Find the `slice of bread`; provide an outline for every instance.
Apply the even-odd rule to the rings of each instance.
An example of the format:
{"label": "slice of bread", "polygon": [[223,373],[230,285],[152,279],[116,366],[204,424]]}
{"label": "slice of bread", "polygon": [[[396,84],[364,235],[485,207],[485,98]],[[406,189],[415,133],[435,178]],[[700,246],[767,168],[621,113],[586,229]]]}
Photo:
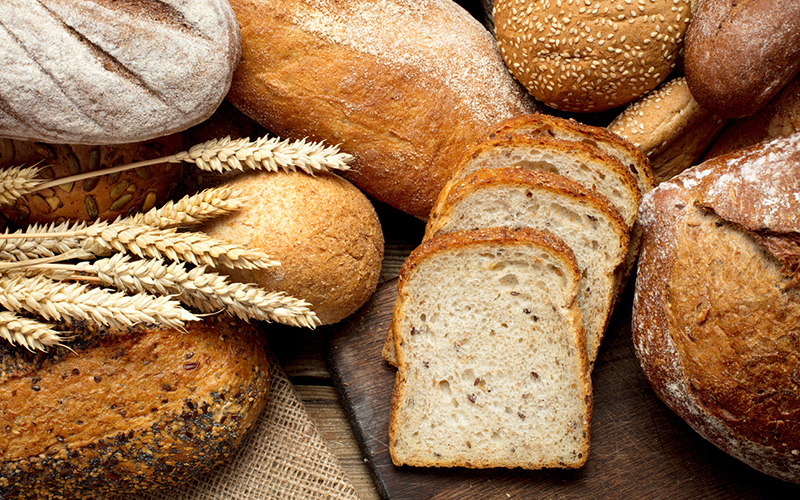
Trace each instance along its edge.
{"label": "slice of bread", "polygon": [[527,227],[550,232],[562,239],[574,252],[581,274],[581,281],[578,302],[586,331],[589,362],[593,365],[600,347],[616,297],[617,284],[624,274],[629,238],[627,227],[618,212],[604,199],[593,194],[570,180],[558,175],[515,168],[482,169],[469,175],[443,192],[433,210],[426,229],[426,238],[441,233],[495,226],[515,227]]}
{"label": "slice of bread", "polygon": [[496,227],[440,235],[424,241],[408,258],[401,269],[393,318],[398,366],[389,425],[389,449],[395,465],[442,467],[577,468],[584,464],[588,456],[592,398],[584,331],[576,299],[581,274],[570,248],[554,235],[526,228],[516,230]]}

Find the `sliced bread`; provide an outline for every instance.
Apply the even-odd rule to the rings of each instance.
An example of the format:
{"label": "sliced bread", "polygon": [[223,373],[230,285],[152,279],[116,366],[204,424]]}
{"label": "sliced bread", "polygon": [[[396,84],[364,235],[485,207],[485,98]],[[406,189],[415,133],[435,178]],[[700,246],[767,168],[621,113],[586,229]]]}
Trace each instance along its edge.
{"label": "sliced bread", "polygon": [[394,464],[433,467],[577,468],[584,464],[588,456],[592,398],[584,331],[576,299],[581,274],[570,248],[552,234],[534,230],[494,227],[439,235],[424,241],[407,259],[400,272],[393,318],[398,365],[389,425],[389,448]]}

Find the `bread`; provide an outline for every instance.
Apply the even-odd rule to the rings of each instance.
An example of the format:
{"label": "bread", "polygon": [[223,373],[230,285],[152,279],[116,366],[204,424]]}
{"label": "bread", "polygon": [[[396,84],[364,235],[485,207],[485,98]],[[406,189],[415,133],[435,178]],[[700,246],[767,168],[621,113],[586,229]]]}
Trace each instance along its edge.
{"label": "bread", "polygon": [[243,59],[236,71],[228,99],[244,113],[283,138],[324,140],[355,156],[352,171],[342,174],[368,195],[406,213],[426,219],[440,189],[449,178],[456,160],[465,146],[484,134],[490,125],[513,115],[536,111],[536,103],[510,76],[488,31],[464,9],[451,0],[392,0],[378,3],[370,0],[321,1],[301,0],[231,0],[242,30]]}
{"label": "bread", "polygon": [[154,326],[138,326],[124,331],[101,329],[84,324],[77,326],[68,348],[55,348],[34,354],[6,343],[0,344],[0,426],[5,430],[0,436],[0,498],[30,499],[107,498],[116,495],[129,498],[138,491],[177,487],[217,465],[231,455],[265,406],[270,384],[265,346],[257,327],[217,315],[202,322],[189,323],[184,331]]}
{"label": "bread", "polygon": [[4,28],[0,36],[1,71],[0,76],[0,137],[51,143],[122,144],[147,140],[181,131],[209,117],[226,95],[241,50],[238,26],[228,2],[221,0],[164,0],[157,2],[101,2],[86,0],[63,2],[55,0],[18,0],[0,4],[0,15]]}
{"label": "bread", "polygon": [[720,134],[704,154],[703,159],[706,160],[741,149],[752,146],[758,143],[789,136],[800,131],[800,76],[795,76],[761,110],[751,116],[730,120]]}
{"label": "bread", "polygon": [[499,48],[510,71],[537,99],[558,110],[576,113],[597,113],[630,103],[662,82],[674,68],[690,18],[689,0],[655,0],[633,3],[629,0],[603,0],[586,4],[582,2],[549,2],[509,0],[499,0],[494,3],[494,24]]}
{"label": "bread", "polygon": [[777,0],[705,0],[699,4],[685,38],[685,71],[688,84],[695,99],[710,112],[726,118],[738,118],[752,115],[763,107],[800,69],[800,3]]}
{"label": "bread", "polygon": [[[12,205],[0,205],[0,211],[10,223],[20,226],[35,223],[47,223],[68,220],[95,220],[99,218],[109,220],[134,212],[145,211],[165,203],[181,178],[181,164],[167,162],[65,184],[22,196]],[[42,168],[38,176],[48,179],[61,178],[76,174],[167,156],[183,150],[183,134],[176,133],[165,137],[129,144],[96,146],[59,144],[3,139],[0,145],[0,169],[18,166],[38,166]]]}
{"label": "bread", "polygon": [[714,114],[699,105],[690,92],[685,77],[676,77],[665,82],[630,105],[608,125],[608,129],[633,144],[646,154],[656,183],[662,182],[671,178],[687,168],[697,164],[709,146],[721,132],[728,120]]}
{"label": "bread", "polygon": [[656,394],[694,429],[717,447],[760,471],[788,481],[800,482],[800,439],[796,333],[800,325],[800,290],[797,286],[797,243],[800,230],[800,202],[797,197],[800,180],[800,135],[796,134],[709,160],[680,174],[645,197],[640,213],[644,234],[633,306],[632,329],[636,355]]}
{"label": "bread", "polygon": [[433,467],[465,467],[576,468],[585,463],[588,455],[592,401],[583,328],[576,302],[580,272],[569,248],[554,236],[528,229],[492,228],[446,234],[425,241],[410,255],[401,269],[393,318],[398,365],[389,424],[389,448],[394,464]]}
{"label": "bread", "polygon": [[281,291],[309,302],[322,324],[336,323],[353,313],[364,304],[375,290],[380,276],[384,245],[382,229],[376,213],[368,198],[348,181],[334,174],[319,174],[312,176],[299,172],[295,173],[251,171],[226,181],[225,185],[241,191],[248,201],[242,209],[232,214],[214,219],[202,225],[198,229],[224,241],[247,245],[260,250],[281,263],[280,267],[262,270],[220,269],[236,281],[257,284],[270,291]]}
{"label": "bread", "polygon": [[568,245],[574,254],[581,272],[581,280],[577,300],[586,333],[589,364],[593,366],[615,302],[618,282],[623,279],[629,239],[628,229],[618,212],[604,199],[595,195],[568,179],[554,174],[511,168],[477,170],[442,192],[427,224],[425,237],[463,230],[499,226],[514,228],[527,227],[552,233]]}

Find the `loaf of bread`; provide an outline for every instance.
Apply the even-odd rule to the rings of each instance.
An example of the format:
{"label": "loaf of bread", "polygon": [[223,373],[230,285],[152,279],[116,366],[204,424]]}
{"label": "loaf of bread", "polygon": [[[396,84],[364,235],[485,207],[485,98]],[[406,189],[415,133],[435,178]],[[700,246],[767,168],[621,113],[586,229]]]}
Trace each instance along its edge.
{"label": "loaf of bread", "polygon": [[800,133],[709,160],[662,184],[643,199],[640,215],[644,235],[633,306],[632,329],[636,355],[656,394],[694,429],[718,448],[763,472],[791,482],[800,482],[800,403],[797,370],[798,363],[797,332],[800,327],[800,290],[797,278],[800,219]]}
{"label": "loaf of bread", "polygon": [[685,38],[685,55],[684,68],[688,84],[692,94],[702,107],[721,117],[734,118],[749,116],[761,109],[800,69],[800,2],[776,0],[705,0],[699,4]]}
{"label": "loaf of bread", "polygon": [[570,249],[553,235],[529,229],[494,228],[445,234],[426,240],[408,257],[400,272],[393,319],[398,366],[389,424],[389,448],[394,464],[435,467],[468,467],[573,468],[582,466],[588,457],[592,396],[580,310],[576,306],[580,272]]}
{"label": "loaf of bread", "polygon": [[270,386],[267,353],[258,327],[223,316],[213,316],[202,322],[189,323],[183,331],[155,326],[138,326],[124,331],[101,329],[86,324],[76,326],[69,348],[51,348],[48,353],[31,353],[3,342],[0,346],[0,429],[0,498],[41,500],[54,499],[129,497],[137,492],[179,486],[223,461],[234,452],[264,407]]}
{"label": "loaf of bread", "polygon": [[615,108],[631,102],[660,84],[674,68],[690,18],[689,0],[655,0],[635,2],[628,0],[602,0],[589,3],[579,2],[545,2],[530,0],[499,0],[494,3],[494,25],[499,48],[510,71],[535,97],[552,108],[573,113],[595,113]]}
{"label": "loaf of bread", "polygon": [[[161,163],[64,184],[24,195],[12,205],[0,205],[0,211],[10,223],[20,226],[35,223],[47,223],[68,220],[95,220],[99,218],[110,220],[133,212],[146,211],[167,201],[181,177],[182,165],[174,163]],[[38,142],[3,139],[0,145],[0,170],[18,166],[40,166],[39,177],[50,180],[126,164],[163,157],[182,151],[184,146],[182,133],[175,133],[167,136],[130,144],[92,146],[73,144],[50,144]]]}
{"label": "loaf of bread", "polygon": [[209,117],[228,92],[234,69],[241,57],[240,32],[233,12],[226,0],[164,0],[157,2],[102,2],[83,0],[64,2],[56,0],[18,0],[0,3],[0,16],[4,28],[0,34],[0,102],[0,137],[53,143],[120,144],[143,141],[181,131]]}
{"label": "loaf of bread", "polygon": [[482,25],[453,0],[393,0],[382,2],[368,0],[322,1],[300,0],[231,0],[242,31],[242,60],[236,71],[228,99],[249,116],[282,138],[324,140],[355,156],[352,170],[343,174],[365,193],[399,210],[426,219],[440,189],[448,179],[463,148],[484,134],[487,128],[501,119],[537,110],[535,101],[511,78],[500,56],[494,39]]}
{"label": "loaf of bread", "polygon": [[232,214],[214,219],[199,227],[204,232],[221,240],[246,245],[264,252],[281,263],[279,267],[266,269],[220,269],[236,281],[256,284],[269,291],[281,291],[308,302],[322,324],[336,323],[353,313],[365,303],[377,287],[383,258],[384,244],[382,229],[374,208],[368,198],[348,181],[334,174],[324,173],[311,176],[301,172],[276,172],[250,171],[226,180],[225,185],[241,192],[248,200],[242,209]]}

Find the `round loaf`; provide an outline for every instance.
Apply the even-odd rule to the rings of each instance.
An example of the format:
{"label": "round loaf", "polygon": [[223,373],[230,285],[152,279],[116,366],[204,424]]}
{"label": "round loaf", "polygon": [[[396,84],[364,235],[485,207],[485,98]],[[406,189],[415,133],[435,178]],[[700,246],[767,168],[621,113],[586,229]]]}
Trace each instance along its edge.
{"label": "round loaf", "polygon": [[688,0],[651,0],[647,2],[632,2],[628,0],[603,0],[595,2],[555,2],[508,0],[498,0],[494,5],[494,21],[498,45],[509,70],[537,99],[558,110],[580,113],[595,113],[624,105],[653,89],[667,77],[675,66],[690,17],[690,6]]}
{"label": "round loaf", "polygon": [[242,30],[242,60],[235,73],[228,99],[246,114],[284,139],[307,137],[337,145],[356,158],[352,170],[343,174],[365,193],[403,212],[426,219],[439,191],[449,177],[463,148],[483,134],[491,124],[514,115],[537,110],[534,100],[510,76],[498,52],[494,37],[474,18],[453,0],[328,1],[294,0],[275,2],[264,0],[235,0],[231,2]]}
{"label": "round loaf", "polygon": [[685,38],[685,57],[684,66],[689,88],[701,106],[722,117],[731,118],[750,116],[762,108],[800,69],[800,2],[775,0],[705,0],[699,4]]}
{"label": "round loaf", "polygon": [[[181,164],[161,163],[56,186],[22,196],[12,205],[0,205],[0,212],[13,224],[20,225],[78,220],[112,219],[132,212],[145,211],[165,203],[181,176]],[[178,133],[148,141],[127,144],[95,146],[58,144],[3,139],[0,148],[0,170],[11,167],[37,165],[42,168],[38,177],[53,179],[170,155],[181,151],[183,147],[183,134]]]}
{"label": "round loaf", "polygon": [[213,316],[204,321],[188,323],[184,331],[156,326],[138,326],[125,330],[106,330],[83,323],[75,328],[68,348],[52,348],[46,353],[31,353],[3,342],[0,346],[0,428],[5,429],[0,435],[0,498],[41,500],[54,499],[129,498],[138,491],[179,486],[221,463],[236,450],[265,406],[270,385],[266,348],[257,327],[225,316]]}
{"label": "round loaf", "polygon": [[244,208],[230,215],[214,219],[198,229],[222,240],[246,245],[260,250],[281,263],[280,267],[263,270],[226,269],[225,273],[237,281],[257,284],[270,291],[282,291],[294,297],[306,300],[323,324],[336,323],[353,313],[365,303],[375,290],[379,279],[384,247],[383,233],[376,212],[367,197],[348,181],[334,174],[319,174],[312,176],[301,173],[250,171],[227,181],[226,185],[239,190],[249,199]]}
{"label": "round loaf", "polygon": [[797,285],[798,239],[800,232],[800,134],[795,135],[707,161],[660,185],[644,198],[639,214],[644,233],[633,306],[632,328],[635,351],[644,372],[659,397],[701,435],[727,453],[761,471],[787,481],[800,483],[800,382],[796,376],[800,358],[800,289]]}

